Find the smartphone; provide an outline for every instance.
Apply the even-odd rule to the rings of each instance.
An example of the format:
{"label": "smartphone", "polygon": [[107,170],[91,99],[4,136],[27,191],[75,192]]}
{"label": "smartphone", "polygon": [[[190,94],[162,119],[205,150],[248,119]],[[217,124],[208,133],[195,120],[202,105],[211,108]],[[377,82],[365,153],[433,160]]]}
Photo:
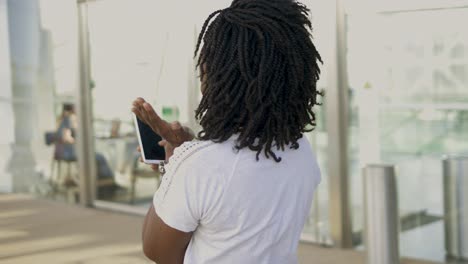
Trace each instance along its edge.
{"label": "smartphone", "polygon": [[150,126],[141,121],[134,113],[133,115],[138,139],[141,150],[141,152],[144,163],[151,164],[158,164],[166,160],[166,156],[165,151],[164,147],[163,147],[158,144],[162,139],[162,137],[153,131]]}

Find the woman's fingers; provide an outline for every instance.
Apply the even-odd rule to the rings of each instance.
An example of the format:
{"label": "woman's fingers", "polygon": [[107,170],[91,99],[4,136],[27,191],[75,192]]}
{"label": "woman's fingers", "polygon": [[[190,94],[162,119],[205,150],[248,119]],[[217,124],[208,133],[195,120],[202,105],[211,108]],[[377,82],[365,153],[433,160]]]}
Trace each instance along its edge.
{"label": "woman's fingers", "polygon": [[139,119],[147,124],[151,125],[150,123],[150,119],[148,111],[147,112],[143,104],[148,104],[144,99],[139,97],[134,102],[134,104],[133,104],[139,114]]}
{"label": "woman's fingers", "polygon": [[139,119],[141,115],[141,114],[138,108],[139,107],[133,106],[131,110]]}
{"label": "woman's fingers", "polygon": [[151,127],[153,131],[160,135],[164,139],[174,146],[178,146],[184,142],[192,140],[194,138],[194,134],[191,130],[184,127],[178,122],[169,123],[161,118],[156,112],[152,106],[142,98],[138,98],[134,100],[132,110],[139,119]]}
{"label": "woman's fingers", "polygon": [[155,164],[152,164],[151,167],[153,171],[159,171],[159,165]]}
{"label": "woman's fingers", "polygon": [[134,100],[132,104],[133,106],[133,107],[137,108],[141,108],[141,105],[146,101],[142,98],[138,98]]}
{"label": "woman's fingers", "polygon": [[164,130],[164,129],[167,124],[167,122],[163,121],[156,112],[153,108],[152,105],[146,102],[142,104],[142,112],[143,110],[146,114],[148,118],[148,121],[150,121],[152,125],[156,126],[158,129],[159,130]]}
{"label": "woman's fingers", "polygon": [[159,135],[159,128],[165,123],[157,114],[154,110],[153,107],[142,98],[139,97],[133,101],[132,108],[132,112],[134,112],[140,120],[147,124],[154,129],[158,131],[156,131]]}
{"label": "woman's fingers", "polygon": [[143,105],[144,111],[145,112],[148,119],[148,124],[162,137],[167,140],[172,141],[173,140],[173,136],[171,132],[171,128],[168,122],[167,122],[160,118],[160,117],[149,103],[145,102]]}
{"label": "woman's fingers", "polygon": [[132,112],[142,121],[146,123],[147,123],[147,119],[146,115],[142,106],[145,102],[143,98],[138,98],[132,102]]}
{"label": "woman's fingers", "polygon": [[147,124],[151,127],[152,127],[152,125],[147,112],[143,106],[143,104],[142,104],[137,107],[139,107],[139,111],[141,116],[141,121],[142,121]]}

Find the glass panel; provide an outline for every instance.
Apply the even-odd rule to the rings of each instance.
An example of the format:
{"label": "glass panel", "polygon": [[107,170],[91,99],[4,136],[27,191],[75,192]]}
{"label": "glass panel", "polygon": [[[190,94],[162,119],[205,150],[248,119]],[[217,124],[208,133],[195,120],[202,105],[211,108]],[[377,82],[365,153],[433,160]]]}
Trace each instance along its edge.
{"label": "glass panel", "polygon": [[[329,193],[327,169],[327,155],[328,135],[326,131],[325,109],[325,105],[315,107],[317,126],[315,130],[306,134],[317,157],[322,176],[322,181],[316,191],[309,217],[303,230],[302,239],[322,244],[331,244],[328,209]],[[328,57],[331,52],[329,42],[335,29],[333,28],[334,22],[334,6],[331,2],[327,2],[315,0],[310,0],[306,1],[302,1],[311,11],[311,17],[313,29],[313,41],[321,55],[324,62],[320,79],[318,83],[318,89],[326,91],[327,85],[328,74],[326,65],[330,64]]]}
{"label": "glass panel", "polygon": [[138,143],[130,113],[131,103],[138,96],[143,97],[161,110],[160,100],[156,101],[158,97],[157,90],[161,82],[161,75],[164,54],[168,48],[166,35],[158,18],[159,14],[152,1],[97,1],[88,4],[88,20],[91,58],[91,82],[93,105],[97,178],[97,199],[146,206],[150,204],[152,196],[159,182],[158,174],[139,162],[139,156],[136,150]]}
{"label": "glass panel", "polygon": [[[94,113],[94,123],[96,139],[96,154],[99,159],[97,163],[110,172],[107,176],[98,175],[98,182],[107,182],[100,178],[112,179],[109,187],[98,187],[97,193],[99,199],[122,203],[148,206],[158,183],[157,174],[150,171],[136,160],[138,156],[135,150],[137,143],[130,113],[130,104],[135,97],[140,96],[153,103],[157,109],[168,121],[178,119],[183,123],[197,130],[197,126],[193,116],[193,110],[197,105],[200,97],[198,80],[195,73],[192,57],[198,31],[208,15],[215,10],[228,6],[232,0],[216,1],[200,1],[189,11],[180,11],[174,3],[145,0],[102,0],[88,3],[88,19],[90,42]],[[314,146],[323,174],[323,181],[317,193],[317,197],[304,233],[304,239],[311,240],[322,243],[329,243],[328,218],[328,191],[326,171],[326,153],[327,135],[325,131],[323,106],[318,108],[318,125],[317,130],[307,135]],[[314,10],[325,10],[313,13],[315,41],[325,60],[329,52],[327,42],[332,31],[323,25],[329,25],[332,6],[314,1],[305,1]],[[326,88],[326,73],[325,68],[319,86],[322,90]],[[177,21],[184,16],[184,24]]]}
{"label": "glass panel", "polygon": [[90,44],[92,89],[96,153],[98,172],[98,181],[97,195],[98,199],[127,204],[133,204],[145,207],[150,205],[154,193],[159,183],[159,174],[150,170],[148,166],[138,162],[139,154],[135,151],[138,143],[130,110],[132,101],[137,97],[142,97],[149,101],[167,121],[179,121],[197,131],[197,126],[194,117],[194,110],[198,104],[201,95],[193,57],[197,34],[207,16],[213,11],[228,5],[231,1],[202,1],[190,8],[181,10],[177,3],[165,1],[139,0],[103,0],[88,3],[88,20]]}
{"label": "glass panel", "polygon": [[0,163],[2,170],[0,177],[0,191],[25,192],[44,197],[66,201],[75,202],[77,191],[76,182],[70,179],[76,179],[77,173],[76,160],[72,161],[60,159],[57,155],[57,143],[62,138],[57,131],[63,103],[73,103],[74,97],[72,93],[76,88],[77,63],[76,26],[76,7],[74,1],[41,0],[7,1],[0,2],[0,55],[2,59],[0,63],[0,118],[4,127],[0,137],[0,155],[4,157]]}
{"label": "glass panel", "polygon": [[348,15],[348,69],[350,78],[351,100],[350,146],[351,154],[350,165],[353,211],[353,227],[356,245],[360,245],[363,226],[362,217],[362,182],[360,168],[370,163],[379,162],[395,164],[397,168],[398,194],[401,225],[400,243],[401,255],[415,258],[441,261],[445,259],[443,220],[443,197],[442,156],[449,153],[462,154],[468,152],[468,138],[466,132],[468,128],[468,34],[464,26],[460,21],[466,20],[468,9],[461,8],[405,12],[354,14]]}

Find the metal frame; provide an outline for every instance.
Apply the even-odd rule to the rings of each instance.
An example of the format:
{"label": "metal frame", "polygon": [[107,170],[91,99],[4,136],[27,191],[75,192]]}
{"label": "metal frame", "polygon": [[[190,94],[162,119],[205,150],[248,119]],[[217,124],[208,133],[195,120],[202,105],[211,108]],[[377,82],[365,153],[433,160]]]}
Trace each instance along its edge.
{"label": "metal frame", "polygon": [[464,0],[456,0],[451,2],[441,1],[424,1],[413,3],[410,1],[405,1],[404,4],[394,5],[390,1],[388,4],[381,7],[377,8],[376,13],[381,14],[403,13],[425,11],[432,11],[452,9],[463,8],[468,8],[468,1]]}
{"label": "metal frame", "polygon": [[[378,14],[383,14],[404,13],[426,11],[432,11],[453,9],[464,8],[468,8],[468,0],[453,0],[449,1],[439,0],[416,0],[410,1],[398,0],[396,1],[381,1],[369,2],[365,3],[367,11]],[[347,12],[349,14],[357,14],[361,13],[362,9],[362,3],[361,5],[349,2],[346,6]]]}
{"label": "metal frame", "polygon": [[342,248],[352,248],[352,227],[350,207],[348,176],[348,119],[348,88],[346,54],[346,16],[342,0],[335,0],[336,10],[336,22],[335,27],[336,31],[332,43],[332,53],[330,57],[328,87],[325,94],[328,138],[328,166],[329,188],[329,217],[331,237],[334,246]]}
{"label": "metal frame", "polygon": [[87,12],[87,6],[85,2],[82,4],[78,3],[77,10],[78,8],[79,46],[79,75],[77,101],[78,118],[79,124],[78,129],[77,148],[79,170],[80,188],[80,204],[86,207],[93,207],[96,193],[95,183],[96,179],[96,164],[95,157],[94,140],[92,104],[90,82],[90,68],[89,45],[88,35]]}

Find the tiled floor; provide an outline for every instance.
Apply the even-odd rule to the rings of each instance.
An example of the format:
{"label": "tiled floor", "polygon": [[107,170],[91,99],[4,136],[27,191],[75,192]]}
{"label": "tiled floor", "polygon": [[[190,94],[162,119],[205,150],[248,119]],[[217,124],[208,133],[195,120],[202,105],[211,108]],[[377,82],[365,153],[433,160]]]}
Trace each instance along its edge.
{"label": "tiled floor", "polygon": [[[48,264],[60,264],[64,263],[81,264],[107,263],[117,264],[132,263],[130,264],[151,263],[141,254],[140,236],[142,217],[91,209],[87,209],[44,200],[37,200],[28,196],[2,194],[0,198],[0,264],[29,264],[33,263]],[[364,258],[361,252],[346,250],[327,249],[308,244],[301,244],[298,251],[299,260],[301,264],[359,264],[364,263]],[[403,260],[401,264],[424,264],[422,262]]]}

